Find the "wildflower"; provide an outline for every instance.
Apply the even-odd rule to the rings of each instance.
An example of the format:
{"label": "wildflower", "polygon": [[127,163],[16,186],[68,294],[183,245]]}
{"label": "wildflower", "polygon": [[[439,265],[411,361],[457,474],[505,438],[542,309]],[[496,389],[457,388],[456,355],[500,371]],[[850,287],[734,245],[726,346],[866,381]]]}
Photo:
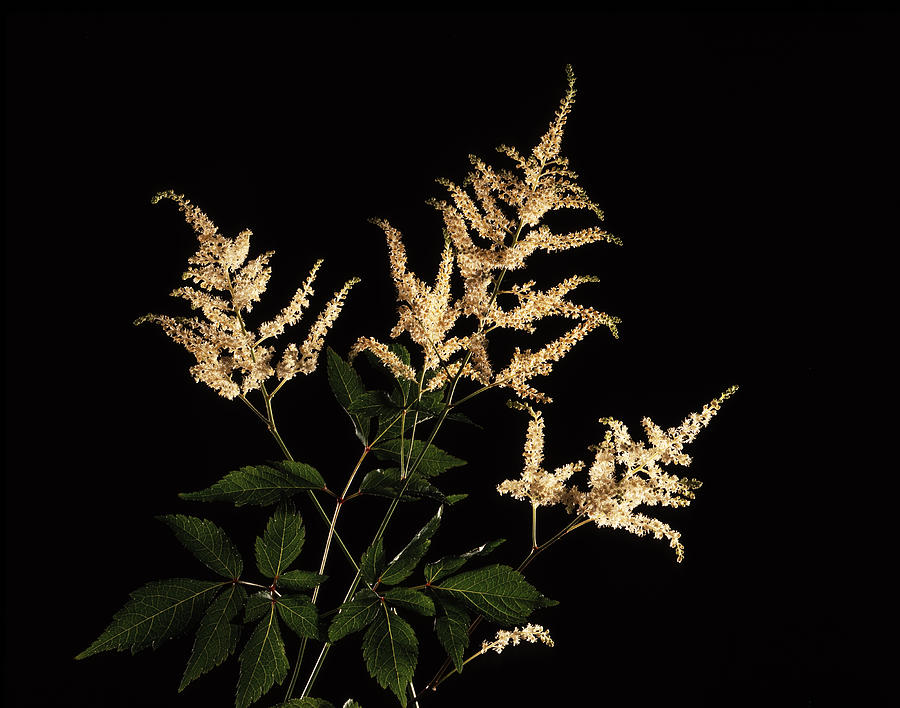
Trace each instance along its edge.
{"label": "wildflower", "polygon": [[286,328],[298,322],[314,293],[312,285],[322,261],[316,262],[309,274],[290,302],[273,320],[260,324],[257,333],[247,327],[243,314],[249,312],[265,291],[271,274],[269,261],[274,252],[266,252],[247,262],[252,231],[244,230],[234,238],[223,236],[208,216],[183,196],[170,190],[156,195],[153,204],[165,198],[176,202],[195,232],[199,243],[198,251],[188,259],[190,266],[182,277],[200,287],[183,286],[170,293],[188,301],[193,309],[201,310],[203,317],[177,317],[149,314],[136,320],[136,324],[149,321],[159,324],[168,336],[185,347],[195,358],[197,362],[190,370],[196,381],[204,383],[224,397],[231,399],[261,388],[274,374],[283,382],[300,373],[308,374],[314,370],[327,332],[341,311],[348,292],[358,279],[349,280],[326,306],[314,324],[302,345],[288,344],[278,364],[273,366],[275,348],[262,343],[283,334]]}
{"label": "wildflower", "polygon": [[[442,214],[447,241],[433,286],[427,285],[407,269],[406,253],[400,232],[385,220],[373,221],[385,232],[398,303],[398,321],[390,335],[396,337],[405,332],[422,348],[424,372],[435,370],[426,387],[435,390],[457,377],[466,377],[485,386],[507,387],[521,397],[547,402],[551,399],[529,384],[534,377],[548,374],[576,343],[598,327],[607,326],[616,337],[619,319],[565,299],[576,286],[596,279],[576,275],[545,291],[537,290],[533,281],[501,291],[501,283],[508,272],[523,269],[529,257],[537,251],[556,252],[600,241],[621,242],[600,227],[591,227],[564,234],[554,234],[541,220],[549,211],[565,209],[589,210],[602,220],[602,211],[585,195],[566,159],[560,155],[562,135],[575,98],[574,73],[567,66],[568,89],[546,133],[526,158],[514,148],[502,146],[497,150],[514,161],[517,170],[497,170],[475,156],[469,156],[473,169],[461,185],[445,179],[438,180],[447,190],[450,198],[430,202]],[[576,324],[564,335],[535,351],[517,349],[508,365],[496,371],[488,353],[488,333],[502,327],[533,332],[537,322],[552,315],[576,320]],[[463,283],[458,299],[451,299],[450,279],[455,269]],[[465,317],[474,320],[474,331],[452,335],[452,331]],[[361,338],[354,347],[354,354],[367,348],[377,354],[375,339]],[[518,305],[510,308],[505,302],[510,295],[517,297]]]}
{"label": "wildflower", "polygon": [[550,474],[541,468],[544,442],[543,421],[539,413],[532,413],[525,445],[525,467],[520,479],[503,481],[497,491],[521,500],[528,500],[535,506],[564,504],[568,511],[593,522],[599,527],[619,528],[640,536],[650,534],[659,539],[667,538],[680,563],[685,553],[679,533],[664,522],[636,511],[637,507],[664,506],[679,507],[688,505],[701,485],[698,480],[680,477],[665,471],[661,465],[689,465],[691,460],[682,447],[694,440],[701,429],[707,426],[724,401],[736,392],[737,387],[731,387],[696,413],[691,413],[679,426],[664,430],[647,417],[642,421],[649,445],[632,440],[626,426],[619,421],[609,418],[600,420],[609,428],[602,443],[594,447],[595,457],[588,471],[588,492],[563,484],[584,465],[580,462],[567,465]]}
{"label": "wildflower", "polygon": [[544,429],[545,425],[541,412],[524,406],[532,414],[532,419],[529,423],[524,450],[525,465],[521,477],[516,480],[506,480],[497,487],[500,494],[508,494],[514,498],[521,500],[527,499],[535,506],[548,506],[566,502],[568,492],[564,484],[575,473],[583,468],[584,462],[571,463],[556,469],[552,474],[542,468],[544,441]]}
{"label": "wildflower", "polygon": [[503,649],[511,643],[514,647],[518,645],[523,641],[531,643],[541,642],[548,646],[553,647],[554,643],[550,636],[549,632],[540,625],[530,623],[521,629],[516,627],[512,630],[499,630],[495,639],[491,642],[483,641],[480,653],[484,654],[490,651],[494,651],[499,654],[502,653]]}

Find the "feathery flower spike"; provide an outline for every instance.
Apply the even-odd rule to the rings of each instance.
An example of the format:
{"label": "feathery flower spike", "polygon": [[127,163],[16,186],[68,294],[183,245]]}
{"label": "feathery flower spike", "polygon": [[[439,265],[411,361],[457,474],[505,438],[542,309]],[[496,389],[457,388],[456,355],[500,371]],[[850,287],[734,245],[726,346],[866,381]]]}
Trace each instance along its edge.
{"label": "feathery flower spike", "polygon": [[683,452],[683,447],[694,440],[701,429],[707,426],[724,401],[738,391],[735,385],[703,407],[700,413],[692,413],[678,426],[664,431],[647,417],[642,420],[649,446],[632,440],[625,425],[612,418],[600,419],[609,428],[603,441],[593,448],[596,456],[588,470],[588,492],[564,484],[574,473],[583,469],[583,462],[578,462],[559,468],[552,475],[539,466],[543,458],[544,428],[540,413],[532,413],[525,445],[525,467],[520,479],[503,481],[498,487],[499,493],[530,501],[535,506],[564,504],[569,512],[592,521],[599,527],[619,528],[640,536],[650,533],[657,539],[667,538],[679,562],[683,561],[684,550],[679,533],[663,522],[636,511],[639,506],[664,506],[679,507],[689,505],[701,483],[695,479],[684,478],[664,471],[661,465],[689,465],[690,457]]}
{"label": "feathery flower spike", "polygon": [[202,312],[202,317],[175,317],[148,313],[134,323],[154,322],[160,325],[168,336],[185,347],[197,362],[190,370],[196,381],[202,382],[229,400],[247,394],[262,387],[275,374],[284,382],[299,373],[308,374],[314,370],[327,332],[340,314],[348,292],[358,279],[349,280],[323,310],[300,347],[292,343],[286,347],[278,364],[273,367],[274,347],[262,345],[265,340],[280,336],[287,327],[299,321],[314,292],[312,286],[322,261],[317,262],[288,305],[272,320],[261,325],[256,333],[247,327],[244,317],[265,292],[271,273],[269,261],[274,252],[266,252],[247,262],[251,232],[246,230],[231,238],[221,235],[211,219],[182,195],[170,190],[156,195],[152,203],[168,198],[176,203],[195,232],[199,245],[197,252],[189,258],[190,267],[182,276],[200,287],[184,286],[173,291],[172,295],[184,298],[193,308]]}

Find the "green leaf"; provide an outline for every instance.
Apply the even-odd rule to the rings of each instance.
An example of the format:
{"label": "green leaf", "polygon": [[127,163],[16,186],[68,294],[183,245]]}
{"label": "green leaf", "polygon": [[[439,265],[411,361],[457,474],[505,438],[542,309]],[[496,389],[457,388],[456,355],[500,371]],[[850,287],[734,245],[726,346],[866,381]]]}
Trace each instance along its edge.
{"label": "green leaf", "polygon": [[156,647],[163,642],[182,633],[199,618],[214,598],[216,590],[223,587],[224,583],[178,578],[149,583],[131,593],[129,602],[115,614],[111,622],[97,640],[74,658],[82,659],[103,651],[130,649],[133,654],[150,646]]}
{"label": "green leaf", "polygon": [[178,539],[190,552],[215,573],[230,579],[238,579],[243,569],[243,562],[236,548],[222,529],[210,521],[183,515],[164,515],[157,518],[170,527]]}
{"label": "green leaf", "polygon": [[278,580],[278,588],[285,591],[292,592],[300,592],[313,589],[326,580],[328,576],[315,573],[310,571],[293,570],[282,574]]}
{"label": "green leaf", "polygon": [[356,435],[364,445],[368,445],[369,418],[362,414],[350,412],[351,405],[366,392],[360,378],[352,366],[343,360],[330,346],[327,350],[327,377],[333,393],[338,402],[348,413],[354,425]]}
{"label": "green leaf", "polygon": [[[422,451],[426,450],[415,472],[428,477],[434,477],[448,469],[464,465],[466,462],[432,445],[426,449],[426,443],[421,440],[412,441],[412,446],[409,440],[403,439],[403,456],[408,464],[413,464],[418,458]],[[400,451],[401,438],[383,441],[373,448],[373,451],[379,459],[399,462],[401,458]]]}
{"label": "green leaf", "polygon": [[372,545],[363,553],[360,564],[360,572],[362,577],[365,582],[371,585],[377,581],[385,567],[386,563],[382,537],[378,538],[376,542]]}
{"label": "green leaf", "polygon": [[534,609],[558,604],[545,597],[526,581],[520,573],[506,565],[493,565],[484,568],[455,575],[445,580],[439,585],[430,585],[432,589],[464,604],[492,621],[502,625],[509,625],[524,621]]}
{"label": "green leaf", "polygon": [[365,627],[377,617],[381,604],[381,599],[369,590],[364,590],[357,594],[353,600],[345,603],[340,607],[339,612],[332,621],[328,631],[328,640],[333,643],[347,635],[359,631]]}
{"label": "green leaf", "polygon": [[334,708],[333,704],[323,699],[308,697],[300,699],[292,699],[286,702],[277,704],[274,708]]}
{"label": "green leaf", "polygon": [[435,612],[434,603],[431,598],[420,591],[410,588],[393,588],[385,592],[383,596],[386,601],[392,606],[402,609],[408,609],[424,616],[434,616]]}
{"label": "green leaf", "polygon": [[[420,412],[419,421],[421,422],[438,416],[442,413],[444,408],[443,391],[423,392],[421,401],[412,405],[410,409]],[[446,417],[447,421],[461,422],[482,429],[482,427],[463,414],[457,411],[451,411]]]}
{"label": "green leaf", "polygon": [[451,603],[441,603],[444,613],[435,620],[435,628],[438,639],[452,661],[455,669],[461,673],[463,669],[464,657],[465,652],[468,647],[470,638],[468,631],[470,620],[468,615],[465,611]]}
{"label": "green leaf", "polygon": [[235,703],[236,708],[245,708],[263,696],[274,684],[282,682],[287,674],[289,666],[279,628],[273,603],[268,614],[261,619],[251,635],[240,655],[240,670]]}
{"label": "green leaf", "polygon": [[319,639],[319,616],[317,607],[313,604],[307,596],[301,595],[294,596],[283,596],[277,600],[276,605],[281,618],[298,636],[315,639]]}
{"label": "green leaf", "polygon": [[282,504],[277,509],[269,521],[262,537],[257,537],[255,547],[257,565],[261,573],[269,577],[277,579],[290,563],[294,561],[301,551],[305,538],[305,528],[300,514],[289,504]]}
{"label": "green leaf", "polygon": [[352,699],[348,699],[343,705],[342,708],[362,708],[361,705]]}
{"label": "green leaf", "polygon": [[441,579],[454,573],[464,566],[471,558],[485,556],[489,554],[505,541],[505,539],[498,539],[471,550],[463,554],[444,557],[434,562],[427,564],[424,569],[425,580],[429,584],[434,583]]}
{"label": "green leaf", "polygon": [[463,500],[467,498],[469,495],[465,493],[460,494],[447,495],[446,499],[446,504],[450,505],[454,505]]}
{"label": "green leaf", "polygon": [[392,561],[380,576],[381,583],[388,585],[394,585],[400,583],[412,573],[430,546],[430,540],[439,526],[443,511],[443,507],[439,507],[437,512]]}
{"label": "green leaf", "polygon": [[246,602],[243,623],[249,623],[254,622],[270,611],[274,596],[269,590],[263,590],[250,596]]}
{"label": "green leaf", "polygon": [[221,501],[233,502],[236,506],[249,505],[266,506],[278,503],[300,491],[312,489],[323,489],[326,485],[320,474],[312,467],[303,463],[285,460],[264,465],[246,466],[229,473],[218,482],[206,489],[197,492],[181,493],[180,497],[187,500],[208,502]]}
{"label": "green leaf", "polygon": [[377,620],[369,627],[364,636],[362,646],[363,656],[369,673],[384,688],[390,688],[398,698],[402,706],[406,706],[406,689],[414,674],[418,656],[418,643],[411,626],[393,612],[382,606]]}
{"label": "green leaf", "polygon": [[[382,470],[378,468],[366,474],[358,490],[362,493],[394,499],[398,496],[406,481],[400,479],[400,468],[390,468]],[[440,502],[446,501],[444,495],[421,475],[414,475],[410,480],[401,499],[405,501],[414,501],[424,499]]]}
{"label": "green leaf", "polygon": [[199,625],[191,654],[178,690],[180,692],[194,680],[219,665],[235,651],[241,631],[240,626],[230,623],[240,611],[247,598],[247,593],[241,585],[233,584],[222,592],[208,608]]}
{"label": "green leaf", "polygon": [[355,398],[346,411],[351,414],[356,414],[367,418],[371,418],[397,411],[397,409],[384,392],[380,391],[368,391]]}

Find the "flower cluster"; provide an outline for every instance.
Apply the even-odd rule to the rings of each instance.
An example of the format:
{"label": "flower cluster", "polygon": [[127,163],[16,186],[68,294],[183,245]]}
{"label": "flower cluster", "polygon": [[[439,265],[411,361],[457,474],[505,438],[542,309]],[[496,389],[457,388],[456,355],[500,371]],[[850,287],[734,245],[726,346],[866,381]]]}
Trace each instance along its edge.
{"label": "flower cluster", "polygon": [[[579,285],[596,279],[574,275],[546,291],[538,290],[533,280],[501,291],[501,284],[508,271],[523,269],[529,256],[538,251],[561,251],[600,241],[620,242],[598,226],[556,235],[541,220],[550,210],[588,209],[602,220],[602,213],[576,182],[577,177],[560,154],[562,134],[576,95],[571,67],[567,67],[568,89],[549,128],[527,159],[512,147],[502,146],[497,149],[515,162],[516,170],[496,170],[477,157],[469,157],[474,168],[461,186],[447,180],[438,180],[448,190],[450,199],[431,202],[443,215],[446,242],[433,287],[409,271],[401,233],[385,220],[375,220],[387,237],[392,277],[398,291],[398,321],[390,336],[396,337],[405,332],[423,349],[423,373],[431,372],[427,389],[436,390],[457,376],[469,378],[485,386],[501,386],[513,390],[518,396],[546,402],[550,399],[528,383],[536,376],[547,375],[555,364],[592,330],[605,325],[617,337],[617,318],[565,299]],[[577,323],[567,332],[536,351],[516,349],[508,365],[496,372],[488,354],[488,333],[500,328],[534,332],[536,322],[552,315],[572,319]],[[368,349],[390,367],[382,353],[388,350],[371,338],[361,338],[351,350],[351,356]],[[449,335],[462,318],[471,318],[476,324],[468,334]],[[462,293],[454,300],[451,293],[451,276],[455,268],[462,280]]]}
{"label": "flower cluster", "polygon": [[359,280],[349,280],[320,313],[302,345],[288,344],[279,362],[275,363],[275,348],[262,343],[284,333],[285,329],[299,321],[314,293],[312,285],[322,262],[318,261],[286,307],[273,319],[260,325],[256,332],[247,327],[243,314],[249,312],[265,291],[271,274],[270,259],[274,252],[268,251],[247,262],[251,232],[246,229],[233,238],[222,235],[208,216],[183,196],[170,190],[156,195],[153,204],[167,198],[176,202],[197,235],[199,249],[189,260],[190,266],[182,277],[200,287],[183,286],[170,294],[186,299],[203,317],[177,317],[149,314],[136,320],[136,324],[149,321],[159,324],[170,338],[184,346],[197,360],[190,370],[196,381],[205,383],[222,396],[232,399],[263,387],[266,380],[276,375],[282,384],[299,373],[308,374],[314,370],[327,332],[340,314],[350,288]]}
{"label": "flower cluster", "polygon": [[633,441],[625,425],[612,418],[600,419],[609,428],[603,442],[593,448],[596,456],[588,470],[588,492],[565,484],[574,473],[583,469],[584,463],[579,461],[562,467],[551,473],[543,469],[544,425],[540,412],[532,411],[524,451],[524,469],[520,479],[503,481],[497,488],[500,493],[531,502],[532,506],[565,505],[568,511],[593,522],[599,527],[621,528],[637,535],[652,534],[656,539],[668,538],[679,562],[683,559],[684,550],[679,533],[662,521],[635,511],[640,506],[688,506],[701,482],[694,479],[683,478],[663,470],[662,465],[689,465],[691,460],[683,450],[711,420],[725,400],[735,393],[738,387],[731,387],[696,413],[689,415],[679,426],[664,430],[647,417],[642,421],[648,443]]}
{"label": "flower cluster", "polygon": [[523,641],[531,643],[541,642],[548,646],[553,647],[554,643],[550,636],[549,632],[539,625],[529,623],[524,628],[520,629],[516,627],[512,630],[499,630],[495,639],[491,642],[483,641],[480,653],[484,654],[490,651],[494,651],[499,654],[502,653],[503,649],[511,643],[514,647],[518,645]]}

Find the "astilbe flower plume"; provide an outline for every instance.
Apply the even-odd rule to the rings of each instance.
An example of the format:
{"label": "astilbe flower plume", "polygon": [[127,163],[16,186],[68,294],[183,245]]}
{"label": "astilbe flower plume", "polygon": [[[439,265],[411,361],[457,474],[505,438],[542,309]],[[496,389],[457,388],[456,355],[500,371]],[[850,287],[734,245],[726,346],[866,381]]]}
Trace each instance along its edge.
{"label": "astilbe flower plume", "polygon": [[[469,157],[474,168],[461,186],[446,180],[437,180],[449,191],[449,199],[430,202],[443,216],[446,241],[433,287],[408,270],[406,253],[400,232],[386,220],[373,220],[387,237],[392,277],[397,289],[398,321],[391,333],[392,338],[406,332],[423,351],[422,375],[430,373],[426,388],[433,391],[459,375],[484,385],[507,387],[519,396],[547,402],[551,399],[528,383],[536,376],[549,374],[553,366],[593,329],[606,325],[616,337],[619,319],[566,299],[576,287],[595,278],[575,275],[547,290],[538,290],[532,280],[503,291],[500,286],[507,272],[523,269],[529,256],[538,251],[561,251],[600,241],[621,242],[598,226],[559,235],[540,222],[549,211],[568,209],[589,210],[601,221],[604,215],[576,182],[577,176],[560,153],[563,131],[575,99],[574,76],[571,67],[567,67],[568,88],[549,128],[528,157],[505,145],[497,149],[515,162],[515,169],[496,170],[474,155]],[[502,328],[533,332],[537,322],[553,315],[577,321],[569,331],[536,351],[516,349],[506,367],[496,372],[488,354],[488,336],[491,331]],[[351,357],[369,349],[399,376],[396,362],[388,361],[389,348],[365,336],[352,347]],[[450,335],[464,317],[476,322],[469,334]],[[454,300],[451,293],[451,277],[455,269],[462,280],[462,294]],[[404,377],[416,377],[415,370],[403,370]],[[515,297],[515,302],[501,302],[501,298]]]}
{"label": "astilbe flower plume", "polygon": [[286,328],[297,323],[310,304],[309,298],[314,294],[313,283],[322,261],[316,263],[287,306],[271,320],[263,323],[254,331],[247,326],[243,313],[249,313],[265,291],[271,274],[269,261],[275,251],[268,251],[248,261],[251,231],[245,229],[233,238],[222,235],[207,215],[183,196],[170,190],[156,195],[152,203],[168,198],[177,204],[196,234],[199,245],[197,252],[189,258],[190,268],[181,276],[199,287],[184,286],[173,291],[170,295],[185,298],[192,307],[202,312],[202,317],[175,317],[166,315],[148,314],[136,320],[136,324],[151,322],[159,324],[170,338],[184,346],[197,360],[190,370],[196,381],[202,382],[226,398],[233,399],[260,388],[274,375],[280,380],[278,387],[298,374],[309,374],[315,369],[327,332],[340,314],[349,291],[358,280],[352,278],[336,293],[319,315],[302,344],[291,343],[284,350],[280,361],[275,363],[275,348],[263,343],[282,334]]}
{"label": "astilbe flower plume", "polygon": [[650,533],[657,539],[667,538],[676,553],[676,561],[681,562],[685,553],[679,533],[662,521],[635,511],[640,506],[688,506],[701,484],[698,480],[680,477],[665,471],[663,465],[689,465],[692,459],[683,450],[711,420],[723,402],[738,390],[732,386],[697,413],[690,414],[679,426],[664,430],[647,417],[642,420],[648,444],[633,440],[623,422],[610,418],[600,419],[608,428],[604,441],[593,448],[596,456],[588,470],[588,491],[565,484],[573,474],[584,468],[584,462],[578,461],[549,472],[542,467],[544,443],[544,423],[540,412],[532,411],[525,443],[523,473],[518,479],[503,481],[497,491],[520,500],[527,500],[535,507],[562,504],[570,512],[601,527],[619,528],[640,536]]}
{"label": "astilbe flower plume", "polygon": [[499,654],[510,644],[517,646],[523,641],[534,643],[540,642],[553,648],[554,643],[548,631],[540,625],[530,623],[520,629],[516,627],[512,630],[498,630],[495,639],[490,642],[483,641],[480,653],[484,654],[489,651],[493,651]]}

